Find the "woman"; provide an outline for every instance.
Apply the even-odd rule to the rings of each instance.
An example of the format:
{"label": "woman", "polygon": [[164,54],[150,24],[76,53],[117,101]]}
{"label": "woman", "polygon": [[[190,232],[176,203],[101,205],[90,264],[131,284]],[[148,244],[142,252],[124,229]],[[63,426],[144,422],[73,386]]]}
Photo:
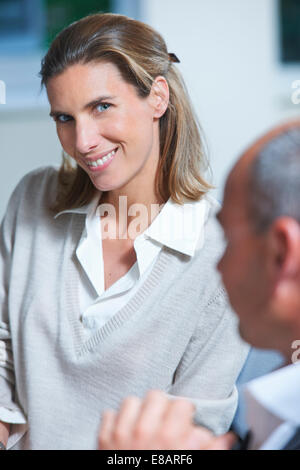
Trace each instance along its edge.
{"label": "woman", "polygon": [[174,54],[169,54],[162,38],[149,26],[120,15],[95,14],[72,24],[57,36],[42,62],[41,79],[46,88],[58,136],[66,156],[60,171],[52,167],[42,168],[30,173],[18,185],[10,201],[1,232],[1,268],[2,304],[0,337],[4,360],[1,364],[0,420],[4,443],[15,449],[92,449],[97,447],[97,437],[101,414],[106,407],[116,409],[127,395],[143,396],[149,389],[159,388],[175,396],[186,396],[196,404],[196,421],[218,433],[227,430],[234,413],[237,398],[234,383],[247,353],[247,346],[241,343],[238,337],[234,318],[228,306],[214,266],[222,250],[222,239],[214,221],[215,203],[206,194],[210,187],[203,177],[205,162],[200,133],[181,78],[174,63],[179,61]]}

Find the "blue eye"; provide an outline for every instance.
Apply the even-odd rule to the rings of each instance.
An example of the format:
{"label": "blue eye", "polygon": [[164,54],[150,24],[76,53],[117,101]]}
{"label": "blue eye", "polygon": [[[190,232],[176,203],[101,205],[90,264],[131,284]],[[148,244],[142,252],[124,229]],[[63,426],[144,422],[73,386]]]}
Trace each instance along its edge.
{"label": "blue eye", "polygon": [[108,107],[112,106],[108,103],[101,103],[97,105],[96,104],[96,109],[101,112],[105,111],[106,110],[110,108]]}
{"label": "blue eye", "polygon": [[62,115],[58,115],[56,118],[57,121],[63,123],[68,122],[71,118],[71,117],[67,115],[61,114]]}

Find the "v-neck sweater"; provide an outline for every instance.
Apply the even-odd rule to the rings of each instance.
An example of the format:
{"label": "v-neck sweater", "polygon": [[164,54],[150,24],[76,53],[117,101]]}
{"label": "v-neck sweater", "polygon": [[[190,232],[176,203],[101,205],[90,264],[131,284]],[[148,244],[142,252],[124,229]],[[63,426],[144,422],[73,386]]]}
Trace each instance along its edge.
{"label": "v-neck sweater", "polygon": [[1,420],[13,423],[8,446],[14,449],[95,449],[102,412],[108,408],[118,409],[123,399],[129,395],[143,396],[151,389],[162,389],[172,396],[181,396],[192,400],[196,406],[195,421],[219,433],[225,432],[231,424],[237,402],[237,392],[234,384],[248,352],[248,346],[239,339],[236,317],[230,309],[215,266],[223,248],[222,236],[214,217],[215,208],[212,206],[205,225],[205,242],[192,258],[165,247],[161,251],[149,275],[130,301],[87,340],[85,336],[78,305],[78,287],[80,279],[75,250],[84,228],[85,214],[66,213],[55,220],[49,208],[57,192],[57,169],[47,166],[31,172],[21,180],[10,199],[7,211],[1,226],[0,292],[1,304],[0,331],[0,406],[6,406],[12,413]]}
{"label": "v-neck sweater", "polygon": [[[79,303],[81,311],[82,324],[84,325],[86,337],[90,336],[101,327],[118,311],[124,306],[141,286],[151,271],[161,249],[165,246],[192,257],[197,246],[200,247],[204,223],[209,203],[205,197],[197,201],[191,201],[187,204],[181,205],[175,203],[170,199],[166,202],[148,228],[136,237],[133,244],[137,260],[128,272],[115,282],[109,288],[105,289],[103,252],[102,245],[101,214],[101,192],[96,191],[95,196],[85,207],[85,229],[76,250],[76,255],[81,267],[81,273],[79,287]],[[67,212],[82,212],[82,208],[75,207]],[[55,215],[56,218],[64,215],[65,210]]]}

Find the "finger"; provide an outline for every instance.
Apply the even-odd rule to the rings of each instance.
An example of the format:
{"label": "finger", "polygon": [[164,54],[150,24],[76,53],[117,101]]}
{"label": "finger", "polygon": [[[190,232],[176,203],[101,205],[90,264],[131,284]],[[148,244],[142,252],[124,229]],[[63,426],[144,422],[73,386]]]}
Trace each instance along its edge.
{"label": "finger", "polygon": [[208,450],[228,450],[232,449],[232,448],[235,443],[237,439],[236,435],[233,433],[229,432],[229,433],[216,437],[211,443],[208,448]]}
{"label": "finger", "polygon": [[188,430],[192,427],[193,423],[194,405],[189,401],[182,399],[175,399],[170,401],[163,420],[163,425],[160,431],[160,440],[164,449],[176,449],[184,447],[184,439]]}
{"label": "finger", "polygon": [[198,426],[193,426],[189,428],[183,440],[183,444],[182,450],[206,450],[215,438],[211,431],[205,428]]}
{"label": "finger", "polygon": [[132,449],[133,441],[132,437],[134,430],[136,422],[140,413],[141,406],[142,402],[140,398],[134,397],[129,397],[124,400],[122,404],[119,412],[117,415],[115,425],[113,431],[113,436],[116,449],[124,450],[127,449]]}
{"label": "finger", "polygon": [[162,421],[168,407],[169,401],[168,397],[164,392],[157,390],[151,390],[146,396],[142,404],[140,414],[135,426],[134,435],[134,449],[149,449],[151,450],[156,449],[156,440],[157,434],[162,425]]}
{"label": "finger", "polygon": [[102,450],[115,450],[112,434],[115,425],[116,417],[116,413],[112,410],[106,410],[103,414],[100,428],[99,433],[99,440],[98,438],[99,445],[99,449]]}

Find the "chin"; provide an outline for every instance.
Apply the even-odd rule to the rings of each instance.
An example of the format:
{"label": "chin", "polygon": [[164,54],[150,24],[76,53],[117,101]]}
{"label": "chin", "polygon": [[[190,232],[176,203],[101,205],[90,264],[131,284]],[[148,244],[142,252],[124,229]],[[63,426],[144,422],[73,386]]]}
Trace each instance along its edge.
{"label": "chin", "polygon": [[250,327],[246,325],[243,325],[239,324],[239,333],[243,341],[244,341],[253,347],[260,349],[269,349],[269,345],[267,343],[266,338],[262,338],[262,334],[259,330],[259,324],[254,327]]}
{"label": "chin", "polygon": [[131,179],[127,175],[123,173],[119,170],[114,168],[110,168],[110,165],[102,172],[88,173],[90,178],[92,182],[96,188],[102,191],[111,191],[115,190],[120,189],[128,183]]}
{"label": "chin", "polygon": [[119,186],[117,182],[107,181],[103,181],[105,180],[97,175],[93,176],[94,175],[89,175],[90,179],[92,183],[96,189],[103,192],[107,192],[113,190],[118,189]]}
{"label": "chin", "polygon": [[251,333],[251,330],[249,330],[249,327],[240,323],[239,324],[238,328],[240,337],[246,342],[253,346],[257,347],[256,341],[256,340]]}

